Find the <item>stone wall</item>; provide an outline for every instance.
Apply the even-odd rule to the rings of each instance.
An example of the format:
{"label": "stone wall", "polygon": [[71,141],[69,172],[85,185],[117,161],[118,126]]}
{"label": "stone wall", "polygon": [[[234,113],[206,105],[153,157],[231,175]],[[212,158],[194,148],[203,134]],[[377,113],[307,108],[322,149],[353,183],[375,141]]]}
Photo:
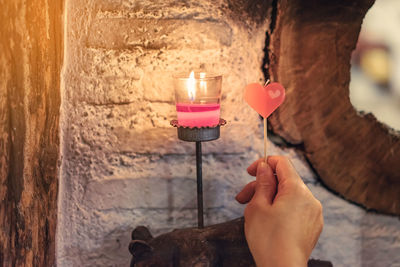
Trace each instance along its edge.
{"label": "stone wall", "polygon": [[[261,124],[257,115],[242,101],[242,90],[248,82],[263,82],[262,67],[266,32],[269,26],[271,9],[268,2],[238,1],[236,5],[229,1],[158,1],[68,0],[66,4],[65,59],[62,88],[61,127],[62,160],[60,184],[57,258],[58,266],[126,266],[130,259],[127,247],[132,229],[139,225],[146,225],[156,234],[183,227],[195,226],[197,221],[196,204],[194,144],[178,141],[175,130],[168,122],[175,117],[173,90],[170,78],[172,73],[200,69],[223,74],[222,116],[229,123],[222,128],[220,140],[204,144],[203,173],[204,179],[205,225],[226,221],[242,215],[243,207],[234,202],[234,197],[244,184],[251,180],[245,170],[249,163],[261,156],[263,148]],[[297,169],[325,207],[325,230],[313,255],[321,259],[330,260],[337,266],[373,266],[378,260],[399,261],[400,224],[396,218],[371,214],[342,200],[325,190],[299,155],[291,150],[277,148],[270,143],[269,154],[288,154],[294,161]],[[377,251],[373,246],[375,240],[386,249]],[[250,10],[257,10],[253,15]]]}

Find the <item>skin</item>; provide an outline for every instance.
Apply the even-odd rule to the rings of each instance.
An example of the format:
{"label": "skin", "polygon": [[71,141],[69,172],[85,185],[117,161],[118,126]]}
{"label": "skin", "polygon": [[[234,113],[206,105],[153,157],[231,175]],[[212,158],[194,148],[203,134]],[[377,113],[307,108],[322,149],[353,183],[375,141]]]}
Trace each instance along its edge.
{"label": "skin", "polygon": [[282,156],[269,156],[266,164],[264,159],[260,159],[249,166],[247,170],[250,175],[256,176],[256,180],[246,185],[236,197],[237,201],[242,204],[247,204],[244,214],[245,220],[245,235],[251,252],[258,267],[281,267],[306,266],[311,253],[317,242],[323,226],[322,205],[312,194],[303,182],[288,159]]}

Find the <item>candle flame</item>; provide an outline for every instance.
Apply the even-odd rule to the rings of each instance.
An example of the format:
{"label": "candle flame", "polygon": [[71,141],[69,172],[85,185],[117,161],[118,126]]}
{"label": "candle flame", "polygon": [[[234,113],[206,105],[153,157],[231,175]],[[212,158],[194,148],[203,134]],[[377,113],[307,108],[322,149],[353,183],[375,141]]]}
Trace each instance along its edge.
{"label": "candle flame", "polygon": [[194,101],[196,94],[196,81],[194,75],[194,71],[191,71],[191,72],[187,81],[188,96],[191,101]]}

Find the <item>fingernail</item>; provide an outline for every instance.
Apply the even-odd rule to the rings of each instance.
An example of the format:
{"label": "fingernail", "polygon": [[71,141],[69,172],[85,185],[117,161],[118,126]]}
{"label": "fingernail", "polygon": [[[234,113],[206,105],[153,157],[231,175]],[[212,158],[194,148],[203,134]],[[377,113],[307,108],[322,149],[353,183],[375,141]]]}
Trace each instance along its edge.
{"label": "fingernail", "polygon": [[262,161],[258,164],[257,169],[257,175],[261,175],[267,173],[268,169],[267,168],[267,164],[263,161]]}

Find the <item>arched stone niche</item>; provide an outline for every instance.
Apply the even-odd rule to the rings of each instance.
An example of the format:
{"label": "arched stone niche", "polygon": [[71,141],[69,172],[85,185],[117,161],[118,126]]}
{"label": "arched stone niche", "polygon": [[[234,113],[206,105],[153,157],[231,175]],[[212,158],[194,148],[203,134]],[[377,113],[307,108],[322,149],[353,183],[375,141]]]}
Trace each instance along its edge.
{"label": "arched stone niche", "polygon": [[272,80],[281,82],[287,88],[287,97],[285,103],[270,118],[271,129],[289,144],[300,148],[325,185],[345,198],[367,208],[390,214],[400,214],[400,134],[388,128],[379,122],[370,114],[359,114],[349,101],[350,59],[356,44],[364,16],[374,2],[373,0],[347,1],[299,1],[278,1],[276,8],[276,26],[271,31],[269,50],[269,73]]}

